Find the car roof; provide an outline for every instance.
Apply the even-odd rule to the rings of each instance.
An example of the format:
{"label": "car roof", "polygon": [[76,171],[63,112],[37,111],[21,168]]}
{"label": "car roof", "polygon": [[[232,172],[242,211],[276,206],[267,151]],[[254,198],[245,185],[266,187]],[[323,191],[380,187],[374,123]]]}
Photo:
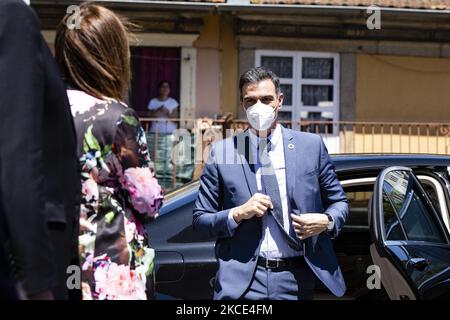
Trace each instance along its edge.
{"label": "car roof", "polygon": [[390,166],[402,166],[414,168],[422,167],[427,168],[445,167],[450,166],[450,156],[442,155],[420,154],[340,154],[336,155],[329,155],[334,165],[337,172],[344,171],[366,169],[378,169]]}

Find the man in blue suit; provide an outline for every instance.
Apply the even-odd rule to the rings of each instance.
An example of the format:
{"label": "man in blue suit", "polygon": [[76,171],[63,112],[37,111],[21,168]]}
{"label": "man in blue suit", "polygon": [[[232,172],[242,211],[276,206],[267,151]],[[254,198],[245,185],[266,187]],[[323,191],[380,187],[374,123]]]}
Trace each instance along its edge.
{"label": "man in blue suit", "polygon": [[287,129],[278,124],[276,120],[283,101],[279,78],[271,71],[261,66],[245,72],[240,78],[241,105],[246,112],[250,125],[248,130],[214,144],[202,175],[200,188],[193,215],[193,226],[198,233],[218,239],[215,248],[219,266],[214,285],[214,299],[261,299],[282,300],[312,299],[316,279],[320,280],[335,296],[342,296],[346,289],[342,274],[332,247],[331,239],[338,235],[348,217],[348,203],[344,192],[337,178],[326,148],[320,136]]}

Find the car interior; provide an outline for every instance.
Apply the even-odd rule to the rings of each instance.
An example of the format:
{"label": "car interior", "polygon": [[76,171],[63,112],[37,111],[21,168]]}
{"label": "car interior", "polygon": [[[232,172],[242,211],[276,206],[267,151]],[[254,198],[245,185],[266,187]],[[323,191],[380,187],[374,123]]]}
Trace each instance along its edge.
{"label": "car interior", "polygon": [[320,283],[315,284],[317,287],[314,299],[387,299],[386,293],[384,289],[378,290],[368,290],[366,283],[368,276],[367,269],[373,262],[370,253],[371,238],[368,225],[368,209],[369,203],[373,190],[374,178],[368,178],[366,179],[349,180],[341,182],[348,198],[350,210],[349,219],[338,237],[333,240],[333,245],[342,270],[347,287],[346,295],[342,298],[338,298],[333,295]]}

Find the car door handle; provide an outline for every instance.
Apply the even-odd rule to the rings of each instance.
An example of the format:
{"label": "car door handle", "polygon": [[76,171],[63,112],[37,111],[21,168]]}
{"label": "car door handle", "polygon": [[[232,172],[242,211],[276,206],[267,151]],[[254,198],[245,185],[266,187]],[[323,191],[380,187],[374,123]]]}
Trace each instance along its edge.
{"label": "car door handle", "polygon": [[424,270],[430,263],[427,259],[423,258],[413,258],[408,261],[408,263],[409,265],[414,268],[420,270]]}

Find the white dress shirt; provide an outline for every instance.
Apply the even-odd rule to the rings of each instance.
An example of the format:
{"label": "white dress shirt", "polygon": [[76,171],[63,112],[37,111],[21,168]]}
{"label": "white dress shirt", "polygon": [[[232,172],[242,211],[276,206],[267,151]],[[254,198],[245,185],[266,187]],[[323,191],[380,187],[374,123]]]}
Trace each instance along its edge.
{"label": "white dress shirt", "polygon": [[[282,231],[273,217],[273,216],[265,214],[262,218],[262,236],[259,256],[269,259],[275,259],[293,257],[301,255],[302,251],[296,251],[289,246]],[[288,233],[291,227],[291,219],[288,210],[288,201],[286,183],[285,163],[283,139],[282,134],[281,127],[278,123],[276,127],[269,137],[272,146],[268,153],[270,159],[276,175],[279,187],[282,208],[284,228]],[[256,176],[257,187],[260,193],[262,189],[261,180],[261,166],[258,162],[256,166]],[[257,151],[259,138],[250,129],[250,139],[255,155]],[[238,225],[233,217],[233,208],[228,215],[228,227],[233,231]]]}
{"label": "white dress shirt", "polygon": [[[160,116],[158,117],[162,120],[152,121],[150,132],[154,133],[154,132],[158,131],[158,133],[173,133],[177,128],[176,123],[166,118]],[[163,106],[171,113],[179,107],[179,103],[173,98],[169,97],[167,100],[163,101],[156,98],[151,99],[147,107],[148,110],[155,110]]]}

